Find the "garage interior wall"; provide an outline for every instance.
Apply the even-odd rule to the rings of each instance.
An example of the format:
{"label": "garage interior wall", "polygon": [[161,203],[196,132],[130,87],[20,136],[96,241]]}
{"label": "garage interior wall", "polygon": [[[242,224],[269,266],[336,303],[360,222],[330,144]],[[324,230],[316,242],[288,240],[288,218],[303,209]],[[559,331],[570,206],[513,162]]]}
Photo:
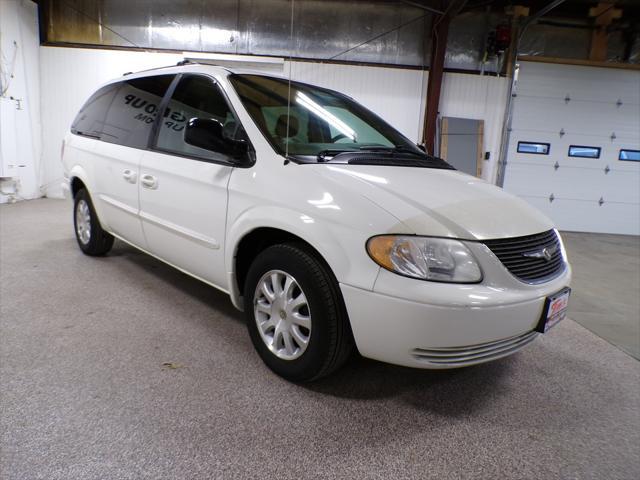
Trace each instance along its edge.
{"label": "garage interior wall", "polygon": [[[41,197],[45,186],[43,166],[41,158],[40,95],[38,14],[36,4],[29,0],[0,0],[0,49],[1,55],[0,108],[0,177],[15,179],[19,184],[19,194],[16,199],[29,199]],[[0,202],[6,201],[6,195],[0,195]]]}
{"label": "garage interior wall", "polygon": [[[47,197],[61,197],[62,167],[60,163],[60,146],[66,130],[82,104],[101,83],[130,71],[173,65],[184,58],[182,54],[42,46],[40,50],[41,66],[43,159],[46,169]],[[346,93],[388,121],[413,141],[420,142],[428,71],[413,69],[292,61],[291,74],[293,79],[312,83]],[[495,174],[508,82],[502,77],[447,73],[444,80],[444,91],[440,106],[441,115],[485,120],[486,129],[484,150],[490,152],[490,159],[483,170],[483,178],[493,182]],[[288,61],[284,61],[283,74],[288,76],[289,68]]]}

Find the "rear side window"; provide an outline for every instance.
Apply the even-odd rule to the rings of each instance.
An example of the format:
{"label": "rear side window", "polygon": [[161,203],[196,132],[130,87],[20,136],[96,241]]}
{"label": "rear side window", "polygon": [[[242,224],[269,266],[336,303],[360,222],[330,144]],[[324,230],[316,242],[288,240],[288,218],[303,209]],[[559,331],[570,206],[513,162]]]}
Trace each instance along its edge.
{"label": "rear side window", "polygon": [[186,125],[191,119],[202,119],[214,121],[221,126],[223,136],[234,137],[239,128],[239,124],[236,119],[218,85],[213,82],[209,77],[198,75],[184,75],[176,87],[164,113],[163,123],[159,127],[157,142],[157,148],[163,150],[191,157],[201,158],[205,160],[224,162],[229,160],[229,156],[221,150],[215,151],[203,149],[185,142],[184,137]]}
{"label": "rear side window", "polygon": [[102,130],[101,139],[106,142],[137,148],[146,148],[151,130],[163,97],[172,82],[174,75],[158,75],[133,79],[117,83],[119,88],[112,101],[107,113]]}
{"label": "rear side window", "polygon": [[121,84],[116,83],[104,86],[92,95],[79,111],[71,126],[71,132],[78,135],[100,138],[102,131],[107,110],[111,104]]}

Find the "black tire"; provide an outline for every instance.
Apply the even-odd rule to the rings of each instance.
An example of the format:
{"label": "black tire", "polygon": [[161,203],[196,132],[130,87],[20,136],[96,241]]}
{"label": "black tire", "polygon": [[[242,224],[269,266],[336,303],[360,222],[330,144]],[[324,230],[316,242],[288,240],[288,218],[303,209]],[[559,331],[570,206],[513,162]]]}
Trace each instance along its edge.
{"label": "black tire", "polygon": [[[276,245],[268,248],[259,254],[252,264],[247,275],[244,290],[244,305],[250,337],[258,353],[266,365],[277,374],[291,381],[298,382],[306,382],[316,380],[333,372],[342,366],[348,358],[353,349],[353,341],[345,306],[337,282],[327,266],[318,259],[314,251],[303,244],[290,243]],[[263,341],[256,322],[254,310],[254,296],[257,285],[263,275],[272,270],[280,270],[294,277],[307,299],[311,316],[312,325],[306,350],[298,358],[291,360],[284,360],[275,355]]]}
{"label": "black tire", "polygon": [[[110,234],[102,229],[101,225],[96,213],[90,197],[86,189],[80,189],[76,194],[74,198],[74,209],[73,214],[75,235],[79,246],[83,253],[92,256],[100,256],[104,255],[111,250],[114,242],[114,237]],[[78,206],[84,201],[88,208],[90,221],[89,236],[88,241],[84,241],[80,236],[78,228]]]}

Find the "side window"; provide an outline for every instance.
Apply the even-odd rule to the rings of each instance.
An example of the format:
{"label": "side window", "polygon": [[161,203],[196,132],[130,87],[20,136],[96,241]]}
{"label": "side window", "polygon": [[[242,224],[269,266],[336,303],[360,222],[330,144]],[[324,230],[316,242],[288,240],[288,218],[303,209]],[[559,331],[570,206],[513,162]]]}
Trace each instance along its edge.
{"label": "side window", "polygon": [[[229,156],[224,145],[224,138],[234,138],[239,130],[239,125],[226,101],[225,97],[218,86],[209,78],[200,75],[187,75],[182,78],[176,88],[165,110],[163,120],[158,132],[157,147],[163,150],[214,161],[227,161]],[[184,140],[188,125],[192,128],[197,125],[198,142]],[[203,135],[210,138],[202,138]]]}
{"label": "side window", "polygon": [[161,102],[175,75],[157,75],[128,80],[119,83],[119,88],[112,102],[105,119],[101,137],[102,141],[138,148],[147,148],[148,139]]}
{"label": "side window", "polygon": [[105,117],[108,109],[111,104],[114,97],[120,86],[118,82],[103,87],[94,93],[83,106],[75,118],[71,126],[71,132],[78,135],[101,137]]}

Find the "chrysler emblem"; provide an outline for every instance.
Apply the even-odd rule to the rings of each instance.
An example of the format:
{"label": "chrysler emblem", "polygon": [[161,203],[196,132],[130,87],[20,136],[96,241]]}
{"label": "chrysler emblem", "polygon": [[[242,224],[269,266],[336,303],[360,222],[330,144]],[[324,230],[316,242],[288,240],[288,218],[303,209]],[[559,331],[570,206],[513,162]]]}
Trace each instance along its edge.
{"label": "chrysler emblem", "polygon": [[530,258],[543,259],[548,262],[552,259],[554,253],[555,253],[557,249],[556,245],[551,247],[546,247],[541,250],[523,253],[522,256]]}

